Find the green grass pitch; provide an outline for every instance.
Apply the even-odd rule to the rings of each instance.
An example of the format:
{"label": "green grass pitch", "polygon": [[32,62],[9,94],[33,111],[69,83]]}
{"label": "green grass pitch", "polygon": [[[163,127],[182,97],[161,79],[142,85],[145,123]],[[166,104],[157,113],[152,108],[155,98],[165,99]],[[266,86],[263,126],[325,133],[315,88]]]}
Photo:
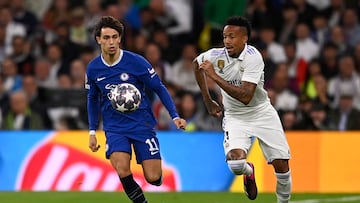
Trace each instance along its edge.
{"label": "green grass pitch", "polygon": [[[117,193],[113,192],[0,192],[0,203],[131,203],[123,192],[119,192]],[[251,203],[276,203],[275,194],[265,193],[261,193],[255,201],[251,201],[242,193],[218,192],[156,192],[145,194],[149,202],[150,203]],[[309,194],[293,194],[290,203],[339,203],[343,202],[352,203],[360,203],[360,194]]]}

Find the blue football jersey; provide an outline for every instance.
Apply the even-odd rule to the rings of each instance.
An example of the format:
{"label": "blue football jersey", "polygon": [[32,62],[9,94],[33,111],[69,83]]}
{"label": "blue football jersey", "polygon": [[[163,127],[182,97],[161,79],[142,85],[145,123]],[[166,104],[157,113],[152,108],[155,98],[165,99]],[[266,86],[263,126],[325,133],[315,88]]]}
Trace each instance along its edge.
{"label": "blue football jersey", "polygon": [[[135,132],[152,130],[156,126],[156,121],[152,111],[152,105],[145,93],[145,86],[155,92],[169,112],[171,117],[174,118],[179,117],[174,104],[167,90],[153,68],[146,59],[139,55],[125,50],[121,50],[119,59],[111,65],[107,64],[101,55],[95,58],[88,64],[86,74],[86,81],[85,88],[88,89],[88,108],[89,130],[96,130],[98,126],[100,112],[101,113],[103,122],[103,127],[105,131],[114,132]],[[114,109],[108,96],[111,89],[122,83],[130,83],[136,86],[140,91],[142,100],[139,108],[133,112],[125,113],[120,112]]]}

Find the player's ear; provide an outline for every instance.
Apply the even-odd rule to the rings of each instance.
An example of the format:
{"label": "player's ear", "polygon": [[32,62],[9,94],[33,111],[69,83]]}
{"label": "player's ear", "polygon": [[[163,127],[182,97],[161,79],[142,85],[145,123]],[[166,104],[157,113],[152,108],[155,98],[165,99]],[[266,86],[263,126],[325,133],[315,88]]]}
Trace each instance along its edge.
{"label": "player's ear", "polygon": [[244,44],[248,42],[248,37],[249,36],[245,35],[243,37],[243,42]]}
{"label": "player's ear", "polygon": [[100,39],[100,37],[98,36],[96,36],[96,40],[99,45],[101,44]]}

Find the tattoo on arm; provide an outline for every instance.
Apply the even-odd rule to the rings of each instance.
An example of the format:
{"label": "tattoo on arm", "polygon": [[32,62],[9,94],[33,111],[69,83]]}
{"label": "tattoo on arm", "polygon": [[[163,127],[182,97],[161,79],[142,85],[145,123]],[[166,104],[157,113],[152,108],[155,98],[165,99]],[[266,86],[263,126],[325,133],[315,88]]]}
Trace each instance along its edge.
{"label": "tattoo on arm", "polygon": [[240,86],[235,86],[229,83],[223,79],[219,77],[215,77],[214,80],[225,92],[234,98],[238,100],[246,105],[250,102],[254,94],[257,84],[252,83],[244,81],[243,82],[242,81]]}

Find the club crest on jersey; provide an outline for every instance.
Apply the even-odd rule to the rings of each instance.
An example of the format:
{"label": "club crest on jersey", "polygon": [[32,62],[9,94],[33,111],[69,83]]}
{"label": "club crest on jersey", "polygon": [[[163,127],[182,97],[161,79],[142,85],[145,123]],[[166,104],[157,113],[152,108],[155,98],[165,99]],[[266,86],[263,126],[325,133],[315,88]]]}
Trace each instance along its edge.
{"label": "club crest on jersey", "polygon": [[219,73],[223,73],[223,69],[225,66],[225,61],[223,60],[218,60],[217,63],[218,68],[220,69]]}
{"label": "club crest on jersey", "polygon": [[127,73],[123,73],[120,75],[120,79],[123,81],[127,81],[129,79],[129,75]]}

